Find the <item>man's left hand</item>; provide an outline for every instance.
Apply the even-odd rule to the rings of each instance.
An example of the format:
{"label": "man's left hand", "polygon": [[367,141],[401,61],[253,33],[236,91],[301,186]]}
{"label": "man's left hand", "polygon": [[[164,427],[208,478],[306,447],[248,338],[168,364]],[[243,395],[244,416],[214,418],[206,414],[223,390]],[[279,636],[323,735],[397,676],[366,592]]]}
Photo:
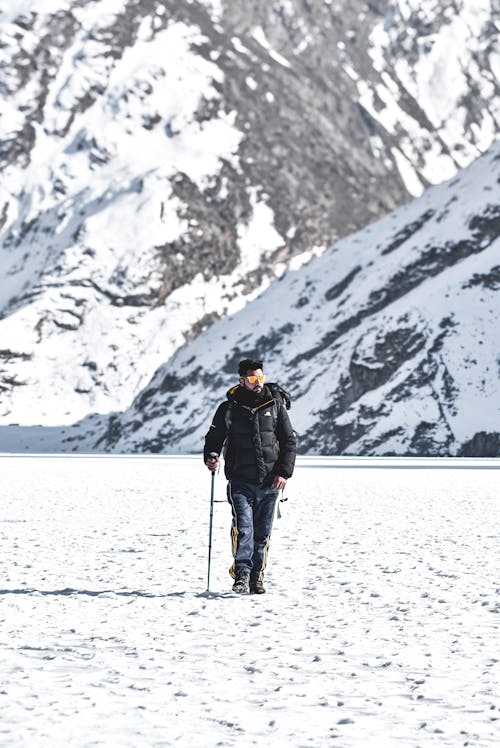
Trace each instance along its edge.
{"label": "man's left hand", "polygon": [[283,477],[279,476],[276,476],[273,481],[272,488],[279,491],[280,490],[284,489],[285,486],[287,481],[288,480]]}

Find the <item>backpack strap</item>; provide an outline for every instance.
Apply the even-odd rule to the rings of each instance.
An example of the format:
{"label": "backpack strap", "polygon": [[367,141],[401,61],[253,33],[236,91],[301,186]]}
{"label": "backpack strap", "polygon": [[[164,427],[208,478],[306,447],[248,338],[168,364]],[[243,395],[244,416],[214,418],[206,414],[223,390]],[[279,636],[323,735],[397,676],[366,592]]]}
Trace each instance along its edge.
{"label": "backpack strap", "polygon": [[[273,397],[273,401],[261,404],[256,408],[252,409],[247,406],[238,406],[248,411],[251,418],[253,418],[258,410],[265,406],[272,406],[274,424],[276,424],[278,415],[276,400],[282,402],[288,411],[291,406],[291,397],[288,391],[276,383],[268,383],[267,385]],[[232,424],[232,412],[234,405],[234,401],[229,399],[225,415],[226,434],[229,438],[230,429]],[[236,385],[228,390],[227,396],[233,395],[240,385]]]}
{"label": "backpack strap", "polygon": [[234,404],[232,400],[230,400],[227,405],[225,416],[226,434],[226,438],[229,434],[230,428],[231,428],[232,420],[232,410],[234,406]]}

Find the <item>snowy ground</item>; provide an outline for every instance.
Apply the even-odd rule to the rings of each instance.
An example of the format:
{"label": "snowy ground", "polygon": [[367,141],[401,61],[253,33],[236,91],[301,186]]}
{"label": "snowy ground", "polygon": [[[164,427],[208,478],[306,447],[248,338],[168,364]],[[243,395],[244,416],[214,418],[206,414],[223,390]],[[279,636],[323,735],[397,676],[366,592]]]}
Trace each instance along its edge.
{"label": "snowy ground", "polygon": [[[403,461],[363,461],[302,459],[287,491],[289,498],[273,532],[266,595],[237,598],[229,593],[229,508],[225,503],[215,504],[212,597],[205,596],[210,479],[199,459],[108,457],[0,457],[2,480],[0,523],[3,568],[0,595],[0,744],[8,746],[342,746],[498,746],[500,742],[500,613],[498,461],[415,461],[416,470]],[[225,482],[218,476],[217,499],[223,499]]]}

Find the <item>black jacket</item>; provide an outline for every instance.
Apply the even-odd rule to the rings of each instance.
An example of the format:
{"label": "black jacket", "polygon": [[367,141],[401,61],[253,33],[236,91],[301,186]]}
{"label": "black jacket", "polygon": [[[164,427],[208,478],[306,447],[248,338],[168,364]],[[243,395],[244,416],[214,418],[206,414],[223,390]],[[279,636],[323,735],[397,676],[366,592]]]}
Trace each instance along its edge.
{"label": "black jacket", "polygon": [[241,386],[234,387],[227,392],[227,400],[219,405],[209,430],[205,437],[204,460],[206,461],[211,451],[220,454],[225,444],[225,473],[228,480],[237,479],[263,486],[271,484],[275,476],[279,475],[285,478],[291,477],[294,468],[296,452],[296,435],[291,425],[284,402],[278,391],[273,388],[273,392],[266,384],[259,396]]}

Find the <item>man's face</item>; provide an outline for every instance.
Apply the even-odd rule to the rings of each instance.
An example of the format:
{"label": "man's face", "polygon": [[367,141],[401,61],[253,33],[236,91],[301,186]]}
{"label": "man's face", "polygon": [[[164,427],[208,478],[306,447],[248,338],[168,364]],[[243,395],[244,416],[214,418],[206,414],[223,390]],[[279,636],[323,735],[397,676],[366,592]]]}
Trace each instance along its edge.
{"label": "man's face", "polygon": [[[262,369],[256,369],[254,370],[247,370],[245,377],[240,377],[240,385],[245,387],[245,388],[258,394],[263,391],[263,386],[265,378],[263,374]],[[251,381],[251,380],[255,378],[255,381]]]}

